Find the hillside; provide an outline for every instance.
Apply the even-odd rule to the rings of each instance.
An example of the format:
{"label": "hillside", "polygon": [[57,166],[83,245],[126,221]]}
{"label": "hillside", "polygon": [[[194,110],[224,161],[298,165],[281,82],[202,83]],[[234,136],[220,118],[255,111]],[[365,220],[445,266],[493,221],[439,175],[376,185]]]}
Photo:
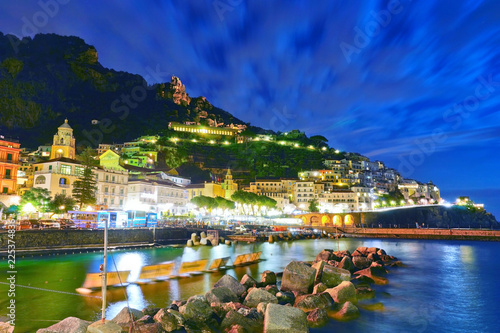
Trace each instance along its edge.
{"label": "hillside", "polygon": [[[212,105],[203,97],[190,97],[179,79],[175,77],[169,78],[162,84],[148,85],[145,79],[141,76],[106,68],[99,63],[98,52],[94,47],[85,43],[81,38],[61,36],[53,34],[39,34],[32,38],[25,38],[21,41],[12,35],[5,35],[0,32],[0,133],[20,139],[23,146],[33,148],[51,141],[55,130],[66,118],[70,119],[78,143],[90,142],[94,147],[103,142],[121,142],[133,139],[140,135],[157,133],[167,128],[169,121],[192,121],[206,123],[213,121],[226,124],[245,124],[242,120],[236,118],[229,113]],[[92,120],[100,121],[100,124],[92,124]],[[19,47],[12,48],[11,41]],[[256,131],[264,131],[258,128],[252,128]]]}

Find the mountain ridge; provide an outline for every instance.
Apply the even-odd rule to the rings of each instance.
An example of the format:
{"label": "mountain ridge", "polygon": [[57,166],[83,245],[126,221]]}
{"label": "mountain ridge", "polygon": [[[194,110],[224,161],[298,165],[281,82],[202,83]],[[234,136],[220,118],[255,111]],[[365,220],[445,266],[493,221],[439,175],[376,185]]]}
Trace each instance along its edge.
{"label": "mountain ridge", "polygon": [[[226,111],[213,105],[204,96],[190,97],[179,78],[172,76],[170,82],[150,84],[140,75],[107,68],[100,64],[96,48],[78,37],[52,34],[38,34],[33,37],[26,37],[21,40],[12,35],[5,35],[0,32],[0,131],[4,134],[21,139],[23,145],[33,148],[51,140],[53,133],[46,129],[56,129],[67,117],[74,128],[77,142],[85,143],[95,147],[98,143],[128,141],[145,134],[156,134],[168,128],[168,123],[172,121],[183,122],[187,121],[200,122],[208,125],[215,123],[250,125]],[[251,127],[257,132],[270,132],[257,127]],[[26,133],[19,135],[20,130]]]}

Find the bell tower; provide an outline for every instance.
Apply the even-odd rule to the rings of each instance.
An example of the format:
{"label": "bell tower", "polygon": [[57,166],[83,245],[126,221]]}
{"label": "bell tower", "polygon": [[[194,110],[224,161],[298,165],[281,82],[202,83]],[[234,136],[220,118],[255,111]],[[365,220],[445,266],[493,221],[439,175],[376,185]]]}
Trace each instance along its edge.
{"label": "bell tower", "polygon": [[65,121],[62,125],[58,127],[58,132],[54,135],[52,148],[51,152],[50,159],[53,159],[63,157],[73,159],[75,158],[75,139],[73,135],[73,130],[68,123],[66,118]]}
{"label": "bell tower", "polygon": [[227,174],[226,174],[224,182],[222,186],[222,187],[224,191],[225,199],[229,200],[231,199],[231,195],[238,189],[236,188],[235,190],[235,184],[234,184],[231,172],[232,171],[228,168]]}

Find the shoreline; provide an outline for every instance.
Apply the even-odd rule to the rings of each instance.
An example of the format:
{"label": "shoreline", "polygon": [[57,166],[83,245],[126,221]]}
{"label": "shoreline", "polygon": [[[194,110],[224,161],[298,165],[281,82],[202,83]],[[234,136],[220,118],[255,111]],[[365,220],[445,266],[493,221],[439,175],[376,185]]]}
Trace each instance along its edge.
{"label": "shoreline", "polygon": [[[340,233],[340,238],[361,238],[384,239],[399,239],[432,240],[480,241],[495,242],[500,241],[500,230],[447,229],[428,229],[384,228],[357,228],[352,230],[344,229],[344,233]],[[67,245],[63,245],[47,247],[16,247],[17,256],[21,258],[27,257],[75,254],[97,252],[103,252],[102,244],[94,243],[95,244]],[[120,250],[153,248],[157,247],[159,248],[168,246],[175,247],[185,246],[187,238],[172,238],[153,241],[137,242],[127,242],[126,239],[121,243],[113,243],[109,245],[111,250]],[[228,239],[245,242],[268,242],[267,237],[250,237],[250,235],[225,235]],[[277,242],[282,241],[293,241],[301,239],[312,239],[303,237],[287,237],[288,231],[276,233],[282,237],[274,237],[273,241]],[[327,232],[327,235],[323,234],[324,238],[335,239],[335,233],[336,229],[332,227],[315,227]],[[3,247],[0,250],[0,257],[5,258],[7,255],[7,249]],[[191,232],[195,230],[189,229],[185,230]],[[79,232],[79,230],[74,230],[70,232]],[[41,238],[45,234],[39,234]],[[314,227],[305,227],[313,229]]]}

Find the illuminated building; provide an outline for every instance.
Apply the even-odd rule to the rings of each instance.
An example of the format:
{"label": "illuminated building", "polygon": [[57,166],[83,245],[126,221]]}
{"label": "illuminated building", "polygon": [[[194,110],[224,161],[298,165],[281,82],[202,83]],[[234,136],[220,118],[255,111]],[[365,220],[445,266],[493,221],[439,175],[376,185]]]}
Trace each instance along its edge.
{"label": "illuminated building", "polygon": [[211,127],[199,125],[192,125],[182,124],[175,122],[169,123],[169,128],[175,131],[181,132],[190,133],[201,135],[214,135],[231,136],[233,137],[242,130],[225,127]]}
{"label": "illuminated building", "polygon": [[66,118],[65,121],[62,125],[58,127],[58,132],[54,135],[53,139],[53,143],[50,156],[50,159],[54,159],[63,157],[64,158],[75,159],[75,139],[73,135],[73,130],[68,123]]}
{"label": "illuminated building", "polygon": [[0,135],[0,190],[2,194],[12,194],[16,192],[17,184],[17,174],[19,163],[20,143],[15,140],[11,139],[7,139]]}

